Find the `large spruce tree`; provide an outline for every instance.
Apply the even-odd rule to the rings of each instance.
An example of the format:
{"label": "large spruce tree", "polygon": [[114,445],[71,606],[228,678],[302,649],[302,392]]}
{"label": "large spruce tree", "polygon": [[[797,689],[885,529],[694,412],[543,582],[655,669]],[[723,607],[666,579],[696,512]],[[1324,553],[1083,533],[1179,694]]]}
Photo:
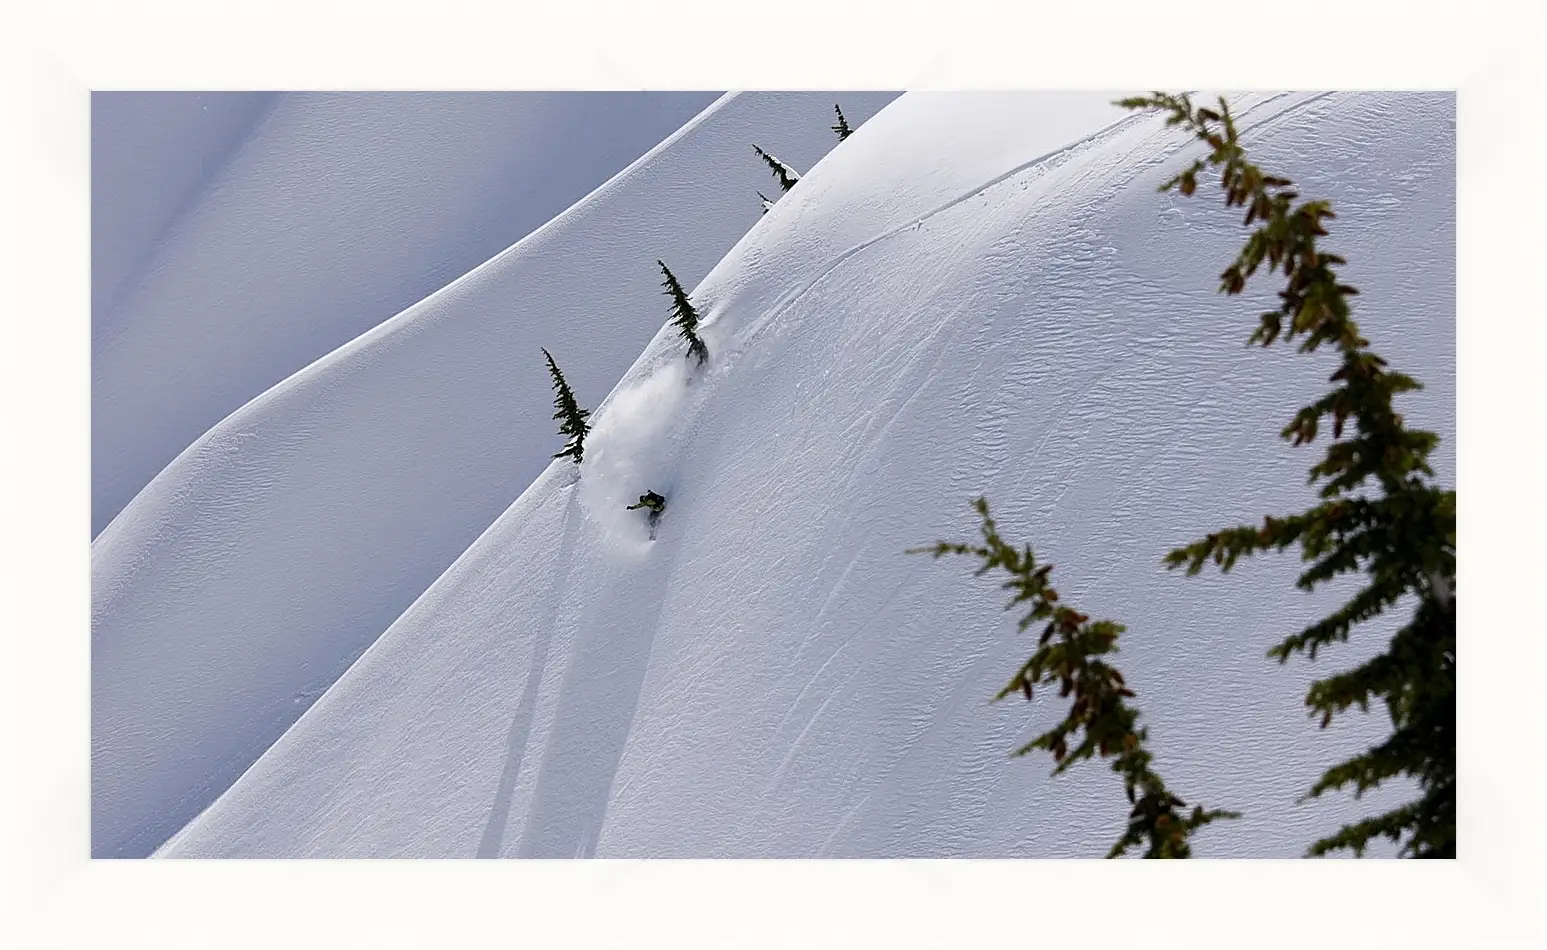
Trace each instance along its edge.
{"label": "large spruce tree", "polygon": [[784,192],[788,192],[798,183],[800,176],[794,169],[754,144],[753,148],[756,153],[769,167],[775,176]]}
{"label": "large spruce tree", "polygon": [[[1227,104],[1221,97],[1218,110],[1194,107],[1188,97],[1157,93],[1118,102],[1129,109],[1158,108],[1213,149],[1160,188],[1191,195],[1205,166],[1220,167],[1227,207],[1245,207],[1245,224],[1260,223],[1221,278],[1221,292],[1238,295],[1263,262],[1288,278],[1278,310],[1263,314],[1249,341],[1263,345],[1300,336],[1303,353],[1330,343],[1342,355],[1332,391],[1299,412],[1280,434],[1297,446],[1314,441],[1323,420],[1330,420],[1333,438],[1324,458],[1309,470],[1323,501],[1305,512],[1219,531],[1166,555],[1165,564],[1196,574],[1209,561],[1228,572],[1241,556],[1298,545],[1308,566],[1296,584],[1308,591],[1344,573],[1366,574],[1368,584],[1339,609],[1272,648],[1268,655],[1281,663],[1301,651],[1314,660],[1319,648],[1348,639],[1353,628],[1407,599],[1417,602],[1410,619],[1372,661],[1311,684],[1305,703],[1324,727],[1353,705],[1365,710],[1373,698],[1385,703],[1395,730],[1386,741],[1327,770],[1305,798],[1352,785],[1356,796],[1402,774],[1418,784],[1419,799],[1341,829],[1309,846],[1311,857],[1345,849],[1359,855],[1380,835],[1401,843],[1400,853],[1418,857],[1456,856],[1455,640],[1455,491],[1439,488],[1427,460],[1439,437],[1407,428],[1392,404],[1393,395],[1421,388],[1415,379],[1394,371],[1370,347],[1351,317],[1349,298],[1358,292],[1336,278],[1345,260],[1316,246],[1333,214],[1327,201],[1300,201],[1289,180],[1268,175],[1247,160]],[[1090,657],[1112,651],[1122,627],[1061,608],[1045,582],[1051,565],[1036,566],[1029,545],[1019,553],[999,536],[984,499],[978,499],[983,545],[937,543],[928,553],[974,555],[982,561],[978,574],[1002,568],[1018,603],[1033,603],[1020,628],[1048,617],[1038,650],[1000,695],[1020,692],[1031,700],[1034,685],[1055,683],[1075,701],[1063,723],[1018,750],[1047,749],[1058,763],[1055,773],[1082,757],[1112,755],[1133,800],[1137,789],[1157,788],[1158,796],[1139,797],[1113,856],[1139,840],[1149,840],[1148,857],[1187,857],[1187,837],[1199,826],[1234,813],[1195,811],[1186,817],[1139,758],[1147,734],[1136,726],[1138,713],[1121,701],[1132,696],[1116,670]],[[1065,738],[1080,728],[1085,739],[1070,753]]]}
{"label": "large spruce tree", "polygon": [[666,294],[673,302],[671,313],[673,325],[677,327],[682,337],[688,343],[688,357],[696,356],[701,366],[708,356],[707,347],[697,333],[699,322],[699,316],[680,283],[664,262],[657,260],[664,277],[663,285]]}
{"label": "large spruce tree", "polygon": [[569,436],[569,440],[561,451],[552,458],[573,457],[577,465],[582,464],[584,440],[590,429],[587,419],[589,412],[579,406],[561,371],[545,347],[542,351],[545,356],[555,392],[555,412],[553,418],[561,421],[560,434]]}

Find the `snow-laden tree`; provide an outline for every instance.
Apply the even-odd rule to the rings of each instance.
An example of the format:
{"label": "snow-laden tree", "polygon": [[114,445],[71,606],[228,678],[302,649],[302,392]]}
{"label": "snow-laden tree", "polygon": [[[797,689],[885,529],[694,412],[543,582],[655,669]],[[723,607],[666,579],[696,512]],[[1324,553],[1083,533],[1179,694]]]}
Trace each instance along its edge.
{"label": "snow-laden tree", "polygon": [[794,169],[754,144],[753,148],[756,153],[769,167],[775,176],[784,192],[788,192],[798,183],[800,176]]}

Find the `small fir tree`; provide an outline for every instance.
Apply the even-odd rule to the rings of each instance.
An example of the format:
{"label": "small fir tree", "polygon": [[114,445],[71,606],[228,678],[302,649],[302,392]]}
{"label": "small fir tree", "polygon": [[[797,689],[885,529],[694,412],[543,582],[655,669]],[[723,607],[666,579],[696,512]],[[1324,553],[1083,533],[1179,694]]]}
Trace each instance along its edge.
{"label": "small fir tree", "polygon": [[707,347],[697,333],[699,318],[698,314],[680,283],[664,262],[657,260],[664,277],[663,285],[666,294],[673,300],[671,314],[673,323],[679,330],[683,339],[688,343],[688,357],[696,356],[701,366],[708,357]]}
{"label": "small fir tree", "polygon": [[834,106],[838,120],[837,124],[830,127],[839,137],[840,141],[844,140],[852,134],[852,130],[848,124],[838,104]]}
{"label": "small fir tree", "polygon": [[759,191],[756,193],[761,200],[762,206],[762,213],[765,214],[772,209],[774,202]]}
{"label": "small fir tree", "polygon": [[770,168],[777,179],[783,191],[788,192],[800,181],[800,175],[792,168],[754,144],[754,150]]}
{"label": "small fir tree", "polygon": [[561,452],[555,454],[553,458],[573,457],[578,467],[583,461],[583,442],[590,429],[586,420],[590,413],[579,406],[562,373],[545,347],[542,351],[546,359],[554,388],[556,413],[552,417],[561,421],[560,434],[569,436],[569,440]]}

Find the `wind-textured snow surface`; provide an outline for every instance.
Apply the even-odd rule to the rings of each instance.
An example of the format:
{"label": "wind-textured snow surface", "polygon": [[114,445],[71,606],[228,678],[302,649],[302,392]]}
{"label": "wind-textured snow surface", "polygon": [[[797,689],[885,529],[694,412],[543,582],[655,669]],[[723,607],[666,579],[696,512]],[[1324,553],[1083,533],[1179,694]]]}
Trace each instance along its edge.
{"label": "wind-textured snow surface", "polygon": [[[1069,94],[906,94],[810,171],[694,290],[711,359],[702,370],[685,364],[681,342],[660,332],[598,410],[583,469],[556,462],[231,788],[159,852],[171,856],[880,856],[1100,856],[1117,836],[1128,813],[1118,780],[1098,762],[1051,780],[1046,756],[1010,759],[1007,753],[1060,713],[1058,700],[987,702],[1033,646],[1015,633],[995,577],[971,578],[971,563],[904,556],[905,547],[977,534],[968,499],[985,492],[1008,539],[1033,543],[1069,603],[1128,625],[1118,662],[1137,692],[1163,776],[1186,801],[1246,812],[1199,834],[1203,856],[1292,856],[1343,820],[1378,811],[1403,791],[1295,804],[1323,767],[1384,733],[1380,712],[1319,732],[1302,711],[1305,682],[1374,652],[1396,619],[1371,624],[1316,664],[1275,665],[1263,652],[1349,591],[1297,592],[1293,557],[1261,558],[1228,575],[1187,578],[1159,566],[1164,552],[1209,530],[1311,503],[1304,476],[1320,449],[1292,449],[1275,435],[1295,409],[1324,390],[1333,357],[1243,345],[1278,284],[1262,275],[1244,298],[1216,295],[1214,281],[1245,235],[1212,181],[1191,199],[1155,191],[1200,149],[1156,115],[1123,115],[1102,97]],[[1234,100],[1252,157],[1338,209],[1326,247],[1349,258],[1361,326],[1381,354],[1428,385],[1400,402],[1409,421],[1440,433],[1439,477],[1454,480],[1454,99],[1450,94],[1248,94]],[[650,486],[670,499],[655,543],[618,503]],[[351,434],[318,417],[312,439],[345,442]]]}
{"label": "wind-textured snow surface", "polygon": [[[838,141],[826,126],[835,97],[867,118],[896,94],[746,93],[721,98],[591,195],[502,254],[258,396],[206,432],[142,490],[93,544],[93,854],[143,857],[207,805],[271,744],[543,471],[563,443],[550,417],[552,396],[540,346],[552,351],[582,404],[592,408],[616,383],[667,318],[657,257],[691,285],[709,271],[762,216],[756,193],[768,174],[748,143],[766,140],[799,161],[814,163]],[[396,234],[380,238],[386,260],[394,255]]]}
{"label": "wind-textured snow surface", "polygon": [[92,95],[92,303],[94,327],[99,333],[108,321],[112,302],[122,284],[139,273],[180,213],[197,203],[202,193],[280,97],[279,93],[253,92],[97,92]]}
{"label": "wind-textured snow surface", "polygon": [[716,93],[292,93],[231,99],[208,94],[104,93],[94,95],[94,192],[92,528],[94,536],[173,458],[219,420],[281,380],[460,276],[537,228],[666,138],[715,99]]}

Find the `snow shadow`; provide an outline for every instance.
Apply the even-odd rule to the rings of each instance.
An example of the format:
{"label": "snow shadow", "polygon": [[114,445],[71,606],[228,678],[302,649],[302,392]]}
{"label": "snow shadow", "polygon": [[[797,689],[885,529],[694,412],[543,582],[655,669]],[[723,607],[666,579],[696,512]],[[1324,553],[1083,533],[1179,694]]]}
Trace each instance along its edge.
{"label": "snow shadow", "polygon": [[594,858],[604,823],[616,773],[630,734],[666,595],[661,582],[671,576],[670,557],[633,563],[614,579],[608,596],[589,603],[581,614],[573,656],[564,676],[550,737],[546,743],[516,856],[524,858]]}
{"label": "snow shadow", "polygon": [[519,777],[529,739],[537,697],[547,663],[560,601],[567,584],[576,534],[572,520],[577,496],[570,492],[564,518],[564,545],[558,562],[560,567],[550,590],[541,627],[533,631],[536,641],[529,664],[528,671],[507,738],[506,760],[476,856],[481,859],[499,858],[503,844],[516,784]]}

